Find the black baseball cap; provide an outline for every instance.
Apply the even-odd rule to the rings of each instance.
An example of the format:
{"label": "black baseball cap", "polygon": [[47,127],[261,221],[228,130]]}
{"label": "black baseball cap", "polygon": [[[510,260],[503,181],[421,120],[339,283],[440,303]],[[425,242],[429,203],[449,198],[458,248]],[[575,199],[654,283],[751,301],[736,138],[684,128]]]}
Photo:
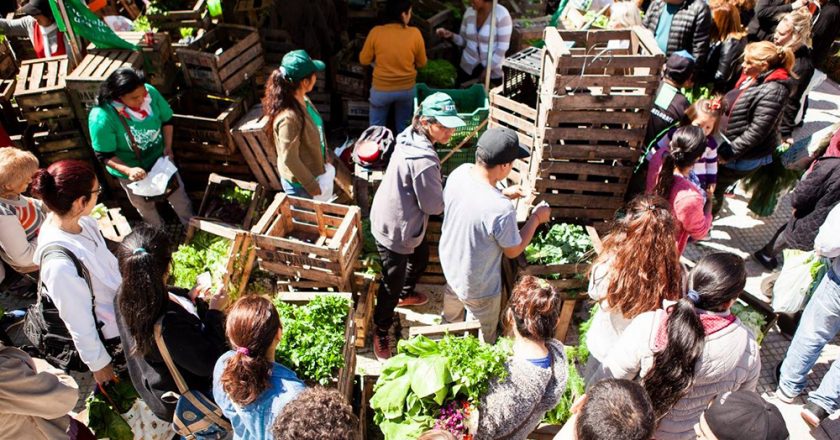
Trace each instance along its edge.
{"label": "black baseball cap", "polygon": [[510,163],[517,159],[522,159],[530,156],[530,152],[528,148],[520,143],[518,135],[511,129],[503,127],[497,127],[486,130],[479,138],[477,144],[477,149],[483,152],[481,156],[488,165],[497,165]]}
{"label": "black baseball cap", "polygon": [[666,63],[665,75],[677,83],[682,83],[688,80],[692,75],[695,68],[696,60],[694,56],[685,50],[681,50],[671,54]]}
{"label": "black baseball cap", "polygon": [[26,15],[36,17],[34,16],[43,15],[51,18],[53,15],[50,4],[49,5],[49,0],[30,0],[29,2],[20,8],[20,12]]}
{"label": "black baseball cap", "polygon": [[705,411],[703,418],[714,435],[720,440],[784,440],[789,438],[789,433],[782,415],[776,406],[766,401],[758,393],[747,391],[736,391],[718,396]]}

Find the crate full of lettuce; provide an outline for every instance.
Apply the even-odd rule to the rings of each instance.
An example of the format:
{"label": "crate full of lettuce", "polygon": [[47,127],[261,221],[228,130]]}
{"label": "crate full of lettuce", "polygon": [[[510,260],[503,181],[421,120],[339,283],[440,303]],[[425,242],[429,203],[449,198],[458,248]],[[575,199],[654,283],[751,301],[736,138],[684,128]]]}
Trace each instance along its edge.
{"label": "crate full of lettuce", "polygon": [[244,229],[249,229],[259,218],[268,203],[265,194],[265,190],[260,184],[226,177],[213,173],[208,177],[208,184],[205,190],[198,212],[198,217],[212,219]]}

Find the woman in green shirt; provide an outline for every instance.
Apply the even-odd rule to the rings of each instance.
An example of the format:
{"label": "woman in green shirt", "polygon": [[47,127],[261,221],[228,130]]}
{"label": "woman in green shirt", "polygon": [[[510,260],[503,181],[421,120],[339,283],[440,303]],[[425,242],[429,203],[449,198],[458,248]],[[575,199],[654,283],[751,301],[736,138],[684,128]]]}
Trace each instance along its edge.
{"label": "woman in green shirt", "polygon": [[306,96],[314,88],[316,81],[316,73],[324,70],[325,66],[323,62],[311,59],[304,50],[296,50],[286,54],[283,58],[280,67],[273,72],[267,84],[263,101],[263,113],[273,122],[268,126],[274,136],[277,155],[277,163],[283,189],[289,195],[307,198],[320,195],[321,191],[316,177],[325,173],[326,146],[323,122],[318,112]]}
{"label": "woman in green shirt", "polygon": [[[158,159],[164,155],[174,162],[172,149],[173,129],[171,122],[173,111],[167,102],[154,87],[144,82],[143,75],[131,68],[121,68],[111,74],[101,85],[97,105],[90,112],[88,122],[93,148],[98,159],[105,165],[108,172],[119,180],[131,203],[138,211],[145,222],[154,226],[162,226],[163,222],[155,207],[155,203],[133,193],[127,186],[131,182],[142,180]],[[186,225],[193,214],[192,205],[184,189],[183,181],[176,173],[175,177],[178,181],[178,188],[167,198],[182,224]]]}

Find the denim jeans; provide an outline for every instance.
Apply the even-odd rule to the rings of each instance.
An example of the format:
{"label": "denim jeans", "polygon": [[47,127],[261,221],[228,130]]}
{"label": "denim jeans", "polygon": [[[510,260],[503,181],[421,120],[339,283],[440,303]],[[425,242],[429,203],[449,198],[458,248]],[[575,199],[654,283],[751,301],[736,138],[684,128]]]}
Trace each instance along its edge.
{"label": "denim jeans", "polygon": [[281,178],[281,185],[283,190],[287,195],[296,197],[303,198],[311,199],[313,197],[301,186],[296,186],[292,184],[292,183],[285,179]]}
{"label": "denim jeans", "polygon": [[393,104],[396,127],[395,136],[403,131],[409,125],[414,109],[414,88],[398,91],[379,91],[372,87],[370,91],[370,103],[369,122],[371,126],[387,126],[389,111]]}
{"label": "denim jeans", "polygon": [[[832,340],[840,331],[840,277],[831,269],[822,280],[806,307],[798,328],[782,365],[779,387],[784,394],[794,396],[802,392],[806,385],[808,373],[816,362],[826,343]],[[824,409],[830,414],[840,409],[840,361],[835,360],[816,391],[810,392],[808,400]]]}

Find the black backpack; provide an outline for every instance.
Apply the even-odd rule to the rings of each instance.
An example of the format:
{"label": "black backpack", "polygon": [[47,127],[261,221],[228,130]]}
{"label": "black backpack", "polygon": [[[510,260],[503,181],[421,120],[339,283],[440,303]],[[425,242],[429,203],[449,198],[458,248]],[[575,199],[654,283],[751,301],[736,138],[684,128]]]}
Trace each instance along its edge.
{"label": "black backpack", "polygon": [[[67,371],[85,372],[89,370],[86,364],[82,361],[68,330],[52,300],[43,292],[46,288],[39,277],[37,297],[36,303],[29,306],[24,323],[24,334],[50,364]],[[84,279],[91,293],[91,312],[96,323],[100,340],[105,342],[101,329],[104,324],[96,320],[93,289],[89,273],[85,267],[71,251],[59,245],[49,245],[42,253],[39,266],[43,267],[44,263],[50,260],[62,258],[68,259],[74,264],[78,276]]]}

